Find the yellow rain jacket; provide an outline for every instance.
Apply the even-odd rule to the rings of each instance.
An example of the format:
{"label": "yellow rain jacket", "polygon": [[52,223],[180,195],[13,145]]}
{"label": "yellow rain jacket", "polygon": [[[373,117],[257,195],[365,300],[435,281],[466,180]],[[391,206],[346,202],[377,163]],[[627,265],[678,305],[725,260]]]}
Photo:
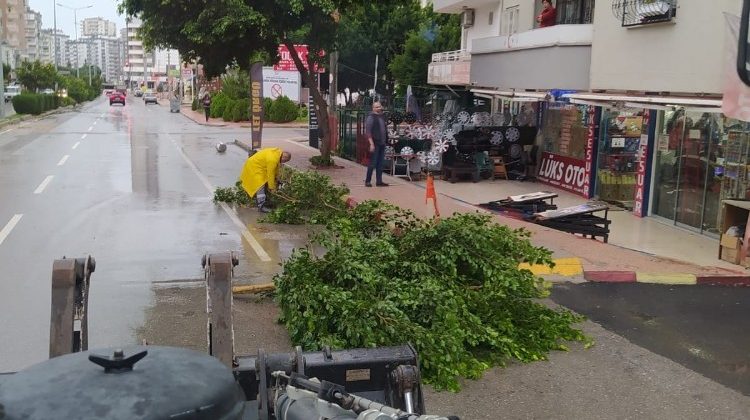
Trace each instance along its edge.
{"label": "yellow rain jacket", "polygon": [[240,177],[241,185],[251,198],[254,197],[259,188],[264,184],[268,183],[268,190],[276,190],[276,181],[278,170],[281,164],[280,160],[282,153],[282,149],[278,148],[263,148],[247,159],[242,170]]}

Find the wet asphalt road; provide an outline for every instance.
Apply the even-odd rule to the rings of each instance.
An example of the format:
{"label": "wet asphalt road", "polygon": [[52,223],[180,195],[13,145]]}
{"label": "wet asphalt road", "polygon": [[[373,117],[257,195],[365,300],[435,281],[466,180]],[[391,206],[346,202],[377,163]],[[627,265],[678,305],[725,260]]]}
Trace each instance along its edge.
{"label": "wet asphalt road", "polygon": [[[200,261],[205,253],[231,250],[240,251],[241,262],[234,275],[242,283],[267,282],[278,269],[278,262],[305,241],[306,234],[290,230],[272,233],[254,224],[255,211],[239,210],[240,217],[271,259],[263,262],[241,237],[240,229],[222,208],[211,203],[213,187],[233,185],[246,155],[240,148],[230,146],[222,156],[212,148],[216,142],[248,137],[250,129],[234,132],[226,129],[217,134],[215,129],[199,126],[178,113],[172,114],[167,107],[144,104],[131,96],[126,106],[110,106],[103,96],[78,110],[23,123],[0,131],[0,292],[0,336],[2,340],[0,372],[16,370],[48,358],[51,266],[54,259],[92,255],[98,262],[92,281],[89,309],[90,348],[138,343],[146,330],[175,333],[180,326],[159,310],[164,299],[162,287],[184,284],[194,287],[203,277]],[[199,315],[205,311],[205,300],[193,299],[190,311]],[[165,344],[180,340],[176,337],[164,337]]]}
{"label": "wet asphalt road", "polygon": [[616,284],[584,283],[556,285],[553,289],[552,300],[584,315],[605,328],[622,336],[637,345],[668,358],[750,397],[750,288],[744,287],[700,286],[676,286],[641,284]]}

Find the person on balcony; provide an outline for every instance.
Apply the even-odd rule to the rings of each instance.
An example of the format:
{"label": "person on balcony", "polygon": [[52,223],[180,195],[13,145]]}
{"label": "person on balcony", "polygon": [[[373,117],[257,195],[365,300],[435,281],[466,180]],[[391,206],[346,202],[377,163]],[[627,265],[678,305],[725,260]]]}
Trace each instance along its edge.
{"label": "person on balcony", "polygon": [[539,16],[536,17],[536,21],[540,24],[540,28],[548,27],[556,25],[556,9],[552,4],[551,0],[542,0],[543,9]]}

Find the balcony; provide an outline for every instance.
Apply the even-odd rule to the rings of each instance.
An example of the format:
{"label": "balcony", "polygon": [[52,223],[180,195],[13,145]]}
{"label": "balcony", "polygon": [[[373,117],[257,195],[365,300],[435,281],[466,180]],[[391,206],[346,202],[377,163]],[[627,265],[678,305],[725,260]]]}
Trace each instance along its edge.
{"label": "balcony", "polygon": [[434,11],[438,13],[458,13],[462,12],[463,8],[475,8],[492,3],[498,3],[498,1],[484,0],[433,0],[432,2]]}
{"label": "balcony", "polygon": [[480,38],[472,40],[470,85],[516,89],[536,89],[540,90],[561,89],[588,90],[591,59],[591,48],[593,37],[593,24],[573,24],[571,25],[559,25],[508,35]]}
{"label": "balcony", "polygon": [[435,85],[451,85],[466,86],[470,84],[471,56],[468,51],[462,50],[457,50],[432,54],[432,61],[428,66],[428,74],[427,83]]}

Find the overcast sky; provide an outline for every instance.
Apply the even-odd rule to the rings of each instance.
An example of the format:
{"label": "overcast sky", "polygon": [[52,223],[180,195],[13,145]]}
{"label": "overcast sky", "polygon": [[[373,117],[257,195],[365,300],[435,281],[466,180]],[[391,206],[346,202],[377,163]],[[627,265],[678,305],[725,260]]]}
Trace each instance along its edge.
{"label": "overcast sky", "polygon": [[[119,37],[119,30],[125,26],[125,18],[117,14],[117,0],[57,0],[57,3],[73,8],[79,8],[91,5],[92,7],[77,11],[78,27],[80,33],[80,23],[84,18],[93,17],[100,17],[115,22]],[[53,7],[56,0],[28,0],[29,8],[42,14],[43,29],[54,28],[54,18]],[[57,28],[74,39],[75,35],[74,26],[74,14],[72,10],[64,7],[57,6]]]}

